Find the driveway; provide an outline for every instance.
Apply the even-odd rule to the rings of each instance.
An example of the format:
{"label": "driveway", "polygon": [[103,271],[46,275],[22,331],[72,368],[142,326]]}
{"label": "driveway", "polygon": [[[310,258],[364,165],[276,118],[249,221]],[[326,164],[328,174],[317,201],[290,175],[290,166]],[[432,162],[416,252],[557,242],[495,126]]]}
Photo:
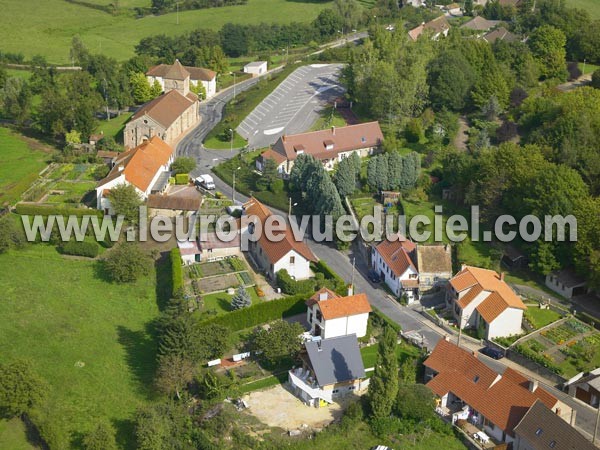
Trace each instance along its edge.
{"label": "driveway", "polygon": [[321,110],[334,99],[344,94],[345,90],[339,83],[339,76],[342,64],[313,64],[300,67],[292,73],[251,112],[240,124],[236,130],[239,134],[247,140],[250,148],[263,148],[273,144],[282,134],[294,134],[307,131],[317,119]]}

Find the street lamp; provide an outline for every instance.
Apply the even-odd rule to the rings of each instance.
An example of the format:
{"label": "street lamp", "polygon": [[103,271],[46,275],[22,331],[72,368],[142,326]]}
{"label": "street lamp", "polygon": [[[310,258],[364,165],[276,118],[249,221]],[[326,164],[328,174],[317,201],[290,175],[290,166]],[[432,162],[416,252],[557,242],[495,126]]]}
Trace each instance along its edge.
{"label": "street lamp", "polygon": [[236,171],[241,169],[241,167],[237,167],[237,168],[233,170],[233,179],[232,194],[232,198],[233,204],[235,207],[235,187],[236,175]]}
{"label": "street lamp", "polygon": [[233,71],[229,73],[232,75],[233,75],[234,80],[233,85],[233,98],[235,101],[236,97],[236,72]]}
{"label": "street lamp", "polygon": [[234,131],[230,128],[229,130],[230,134],[230,153],[232,153],[233,147],[233,135]]}
{"label": "street lamp", "polygon": [[299,204],[296,202],[292,205],[292,200],[290,196],[289,198],[289,204],[288,213],[288,217],[291,216],[292,206],[296,206]]}

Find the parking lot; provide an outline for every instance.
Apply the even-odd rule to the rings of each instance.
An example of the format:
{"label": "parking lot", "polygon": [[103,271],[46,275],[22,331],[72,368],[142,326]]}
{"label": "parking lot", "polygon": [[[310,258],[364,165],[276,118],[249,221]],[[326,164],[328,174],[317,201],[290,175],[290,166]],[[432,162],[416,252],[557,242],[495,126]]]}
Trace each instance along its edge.
{"label": "parking lot", "polygon": [[339,83],[339,74],[342,64],[315,64],[298,68],[291,74],[249,114],[237,128],[237,132],[243,137],[247,139],[251,148],[259,148],[266,147],[272,144],[283,134],[294,134],[308,130],[318,117],[319,112],[326,104],[344,93],[344,89]]}

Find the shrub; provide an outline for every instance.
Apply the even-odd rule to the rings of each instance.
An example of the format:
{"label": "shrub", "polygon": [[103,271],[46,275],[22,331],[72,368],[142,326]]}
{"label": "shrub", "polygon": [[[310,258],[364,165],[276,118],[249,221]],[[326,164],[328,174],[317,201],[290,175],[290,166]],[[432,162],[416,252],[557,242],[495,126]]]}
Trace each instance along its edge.
{"label": "shrub", "polygon": [[595,88],[600,89],[600,69],[598,69],[592,74],[591,85],[591,86]]}
{"label": "shrub", "polygon": [[184,281],[181,254],[179,248],[173,248],[170,253],[171,270],[172,282],[172,295],[175,296],[181,291],[183,290],[184,285]]}
{"label": "shrub", "polygon": [[298,281],[291,278],[286,269],[282,269],[276,273],[277,281],[277,286],[281,289],[283,293],[293,295],[301,293],[310,293],[314,291],[315,285],[315,280],[304,280]]}
{"label": "shrub", "polygon": [[38,215],[42,216],[57,215],[67,216],[72,215],[79,217],[89,215],[101,217],[104,216],[102,212],[94,209],[80,208],[76,208],[58,205],[42,205],[30,203],[17,203],[15,210],[18,215]]}
{"label": "shrub", "polygon": [[60,245],[58,249],[60,253],[68,255],[82,256],[92,258],[98,257],[99,249],[98,244],[94,242],[88,242],[84,241],[80,242],[76,241],[69,241]]}
{"label": "shrub", "polygon": [[569,74],[569,78],[568,76],[569,81],[572,81],[578,79],[582,74],[582,72],[577,62],[569,62],[567,65],[567,70]]}
{"label": "shrub", "polygon": [[312,270],[317,274],[323,274],[325,280],[331,281],[331,288],[337,293],[341,295],[347,295],[347,286],[345,281],[324,262],[321,260],[316,263],[312,264]]}
{"label": "shrub", "polygon": [[150,272],[152,265],[152,259],[142,250],[138,244],[130,243],[123,243],[110,250],[104,262],[104,268],[109,278],[113,281],[121,283],[126,282],[134,282],[141,276],[145,276]]}
{"label": "shrub", "polygon": [[189,175],[186,173],[180,173],[175,175],[175,184],[178,185],[185,185],[189,183]]}
{"label": "shrub", "polygon": [[234,311],[227,314],[214,317],[203,322],[202,326],[210,324],[216,324],[229,327],[233,331],[238,331],[276,320],[306,312],[306,307],[305,300],[309,297],[305,294],[298,294],[298,295],[277,299],[270,301],[256,304],[249,307]]}
{"label": "shrub", "polygon": [[412,119],[407,123],[405,130],[405,136],[407,141],[411,143],[417,143],[422,139],[423,135],[423,130],[419,119]]}

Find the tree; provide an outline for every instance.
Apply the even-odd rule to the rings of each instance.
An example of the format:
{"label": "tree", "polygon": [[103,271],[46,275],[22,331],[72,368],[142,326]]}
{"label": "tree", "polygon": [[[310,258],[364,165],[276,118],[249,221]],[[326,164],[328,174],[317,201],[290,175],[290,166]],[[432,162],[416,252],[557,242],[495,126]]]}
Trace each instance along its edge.
{"label": "tree", "polygon": [[115,438],[115,430],[111,425],[105,422],[99,422],[93,430],[86,434],[83,440],[83,446],[84,450],[116,450],[118,449]]}
{"label": "tree", "polygon": [[399,387],[394,407],[394,413],[399,417],[403,419],[408,420],[414,423],[421,423],[435,418],[435,399],[433,394],[427,386],[420,384],[404,384]]}
{"label": "tree", "polygon": [[566,71],[565,67],[566,61],[566,39],[565,34],[561,30],[549,25],[542,25],[531,33],[528,43],[534,57],[540,62],[542,75],[546,78],[555,78],[561,80],[566,79]]}
{"label": "tree", "polygon": [[132,72],[129,76],[129,80],[131,87],[134,101],[139,104],[148,102],[153,98],[152,93],[152,88],[149,83],[146,77],[143,73],[137,72]]}
{"label": "tree", "polygon": [[196,169],[197,164],[195,159],[191,157],[179,157],[174,160],[171,166],[171,171],[175,174],[187,174]]}
{"label": "tree", "polygon": [[496,131],[496,137],[499,142],[505,142],[510,140],[516,137],[518,133],[518,129],[517,124],[509,120],[505,120],[501,125]]}
{"label": "tree", "polygon": [[104,269],[111,280],[120,283],[134,282],[140,277],[148,275],[152,266],[152,260],[149,255],[144,252],[138,244],[130,243],[121,243],[114,247],[109,251],[107,256],[104,260]]}
{"label": "tree", "polygon": [[2,67],[0,67],[0,89],[2,89],[5,85],[7,78],[8,80],[8,75],[6,69],[5,69]]}
{"label": "tree", "polygon": [[81,144],[81,134],[76,130],[71,130],[70,132],[66,133],[65,138],[66,143],[71,145],[74,144]]}
{"label": "tree", "polygon": [[464,14],[468,16],[472,16],[473,14],[473,10],[474,4],[473,0],[465,0],[463,7]]}
{"label": "tree", "polygon": [[249,47],[248,40],[249,42],[247,30],[244,26],[231,23],[225,23],[220,31],[221,47],[226,55],[234,58],[248,54]]}
{"label": "tree", "polygon": [[570,62],[567,64],[568,80],[570,81],[577,80],[582,74],[582,72],[577,62]]}
{"label": "tree", "polygon": [[251,338],[251,347],[253,351],[260,352],[260,358],[264,361],[272,365],[278,365],[286,360],[295,358],[301,348],[301,341],[300,336],[304,331],[301,325],[295,322],[291,323],[281,320],[272,323],[268,330],[261,328],[256,329]]}
{"label": "tree", "polygon": [[[161,95],[163,91],[163,89],[160,83],[156,78],[151,86],[149,94],[151,98],[155,98]],[[198,85],[203,87],[202,83],[198,83]],[[191,90],[197,93],[199,92],[194,91],[192,85]],[[200,99],[205,99],[205,94],[202,98]]]}
{"label": "tree", "polygon": [[405,190],[411,189],[415,187],[419,176],[421,167],[420,160],[420,155],[415,152],[411,152],[403,157],[402,168],[400,179],[400,189]]}
{"label": "tree", "polygon": [[24,244],[25,240],[23,235],[17,226],[10,213],[0,217],[0,254],[5,252],[12,248],[19,248]]}
{"label": "tree", "polygon": [[319,34],[322,38],[326,38],[334,35],[341,30],[344,25],[343,18],[333,10],[329,8],[325,8],[327,9],[322,10],[317,17],[313,22],[313,26],[318,30]]}
{"label": "tree", "polygon": [[33,408],[41,404],[44,400],[48,388],[46,384],[34,370],[31,364],[25,361],[15,361],[11,363],[0,364],[0,417],[10,418],[27,413]]}
{"label": "tree", "polygon": [[592,75],[591,84],[591,86],[597,89],[600,89],[600,69],[594,71]]}
{"label": "tree", "polygon": [[341,197],[345,197],[353,193],[356,188],[356,173],[353,161],[349,158],[344,158],[338,164],[334,179],[336,187],[340,196]]}
{"label": "tree", "polygon": [[439,110],[445,108],[455,111],[461,111],[465,106],[471,89],[476,77],[476,74],[470,64],[460,51],[451,50],[442,53],[439,57],[432,61],[428,69],[428,82],[430,86],[430,100],[435,110]]}
{"label": "tree", "polygon": [[387,189],[388,183],[387,177],[389,172],[388,167],[388,161],[386,155],[378,155],[370,159],[367,166],[367,184],[374,190],[379,191]]}
{"label": "tree", "polygon": [[6,80],[3,87],[0,91],[0,104],[2,105],[5,115],[15,120],[18,125],[22,125],[29,118],[31,111],[31,92],[27,84],[27,82],[20,78],[12,77]]}
{"label": "tree", "polygon": [[257,182],[257,187],[264,189],[270,189],[274,182],[279,179],[276,162],[270,158],[265,161],[263,165],[262,176]]}
{"label": "tree", "polygon": [[111,206],[116,215],[122,215],[126,221],[133,224],[137,224],[140,212],[140,207],[143,203],[136,189],[133,185],[123,183],[112,187],[107,195]]}
{"label": "tree", "polygon": [[355,176],[357,180],[360,176],[361,173],[362,161],[360,157],[357,152],[353,152],[349,158],[352,163],[353,166],[355,171]]}
{"label": "tree", "polygon": [[188,359],[180,355],[174,354],[164,355],[159,357],[158,367],[155,384],[158,389],[169,396],[176,395],[177,399],[181,400],[181,390],[187,386],[192,381],[194,374],[194,364]]}
{"label": "tree", "polygon": [[417,375],[417,366],[415,358],[409,357],[405,358],[399,368],[399,375],[400,379],[403,384],[415,384]]}
{"label": "tree", "polygon": [[487,103],[483,105],[481,109],[483,114],[488,121],[494,121],[502,112],[502,108],[496,96],[492,95],[489,99]]}
{"label": "tree", "polygon": [[368,396],[368,401],[373,419],[383,419],[389,417],[390,415],[398,393],[399,382],[398,377],[398,358],[396,354],[397,342],[397,334],[390,326],[386,327],[378,345],[378,349],[377,360],[374,373],[370,381]]}
{"label": "tree", "polygon": [[232,296],[231,305],[232,309],[235,310],[251,306],[252,302],[251,298],[249,294],[246,289],[242,286],[240,286],[237,291],[236,295]]}
{"label": "tree", "polygon": [[360,19],[361,11],[361,7],[359,3],[355,0],[335,0],[333,4],[333,10],[340,19],[341,17],[342,25],[345,29],[344,31],[348,32],[353,29],[357,26]]}
{"label": "tree", "polygon": [[166,447],[166,443],[171,431],[170,426],[164,414],[157,407],[148,407],[137,412],[135,432],[138,450],[162,450]]}

